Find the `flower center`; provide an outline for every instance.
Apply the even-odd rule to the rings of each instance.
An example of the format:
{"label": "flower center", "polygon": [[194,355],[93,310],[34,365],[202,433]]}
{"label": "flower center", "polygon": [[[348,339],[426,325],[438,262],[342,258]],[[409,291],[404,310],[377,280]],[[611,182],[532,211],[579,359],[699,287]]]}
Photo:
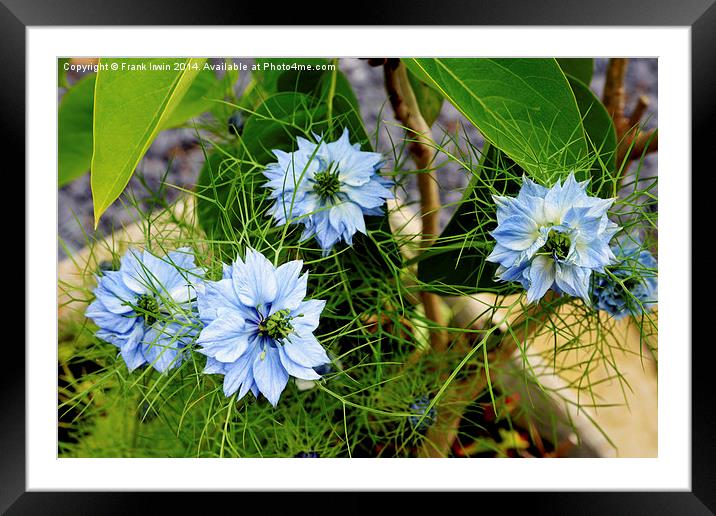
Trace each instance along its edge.
{"label": "flower center", "polygon": [[144,316],[146,324],[151,325],[156,321],[159,314],[159,305],[155,297],[148,294],[144,294],[138,298],[136,305],[139,313]]}
{"label": "flower center", "polygon": [[339,192],[340,186],[340,181],[338,175],[338,168],[336,163],[330,163],[326,170],[319,172],[314,175],[314,190],[321,200],[329,199]]}
{"label": "flower center", "polygon": [[547,253],[551,254],[556,260],[565,260],[569,254],[571,242],[569,236],[565,233],[558,232],[554,230],[550,230],[547,241],[542,248]]}
{"label": "flower center", "polygon": [[290,310],[286,309],[277,311],[277,312],[261,321],[258,326],[259,334],[263,336],[268,337],[274,340],[281,340],[285,338],[295,330],[290,323]]}
{"label": "flower center", "polygon": [[623,280],[623,283],[624,287],[627,291],[631,292],[637,288],[641,283],[640,279],[637,277],[631,276]]}

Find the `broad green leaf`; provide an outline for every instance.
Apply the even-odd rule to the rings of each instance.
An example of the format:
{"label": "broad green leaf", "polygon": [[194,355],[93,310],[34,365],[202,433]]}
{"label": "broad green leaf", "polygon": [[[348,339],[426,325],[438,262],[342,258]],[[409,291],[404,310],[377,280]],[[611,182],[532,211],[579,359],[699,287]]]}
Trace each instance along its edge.
{"label": "broad green leaf", "polygon": [[[325,71],[311,70],[304,69],[308,67],[314,68],[317,65],[324,65],[328,63],[328,60],[323,58],[257,58],[254,64],[259,68],[253,73],[260,79],[263,90],[267,93],[272,94],[281,91],[291,91],[308,93],[316,83],[315,78],[321,76]],[[279,87],[279,80],[286,72],[292,77],[300,77],[301,83],[296,87],[285,79],[282,82],[284,86]],[[303,81],[311,84],[305,85]]]}
{"label": "broad green leaf", "polygon": [[494,201],[491,192],[512,196],[518,193],[521,183],[522,169],[495,147],[486,144],[481,161],[465,190],[463,199],[436,243],[419,257],[418,268],[418,279],[424,283],[436,285],[449,285],[452,289],[465,293],[471,293],[488,290],[510,293],[519,289],[515,285],[496,281],[495,276],[497,264],[485,261],[494,246],[494,240],[488,233],[496,228]]}
{"label": "broad green leaf", "polygon": [[581,168],[588,152],[584,132],[574,95],[564,74],[555,59],[458,59],[412,58],[404,61],[410,70],[421,76],[427,76],[443,95],[473,123],[491,144],[502,150],[537,180],[550,182],[569,168]]}
{"label": "broad green leaf", "polygon": [[197,75],[195,79],[178,105],[166,118],[162,125],[162,129],[166,129],[180,126],[209,110],[215,104],[214,99],[223,99],[223,84],[217,77],[215,72],[210,69],[202,69]]}
{"label": "broad green leaf", "polygon": [[205,59],[199,58],[178,59],[153,58],[149,59],[100,59],[100,63],[105,65],[98,70],[95,88],[95,102],[93,122],[93,155],[91,169],[91,182],[96,226],[102,214],[120,195],[129,181],[134,170],[159,131],[179,104],[202,67]]}
{"label": "broad green leaf", "polygon": [[616,165],[616,158],[617,142],[616,131],[612,120],[602,103],[585,83],[568,74],[569,81],[575,95],[581,113],[583,117],[583,123],[591,153],[597,156],[592,167],[591,187],[593,192],[605,193],[604,186],[608,186],[612,183],[605,180],[613,174],[604,175],[604,171],[614,172]]}
{"label": "broad green leaf", "polygon": [[594,60],[591,58],[558,58],[557,61],[559,65],[565,74],[576,78],[588,86],[590,85],[593,74],[594,64]]}
{"label": "broad green leaf", "polygon": [[425,82],[408,69],[408,77],[422,115],[428,126],[432,126],[439,115],[441,110],[444,98],[437,90],[427,85]]}
{"label": "broad green leaf", "polygon": [[207,156],[200,172],[196,190],[197,194],[197,212],[200,225],[210,238],[223,238],[228,232],[223,224],[235,224],[236,220],[233,216],[233,200],[236,191],[235,182],[239,178],[240,158],[244,153],[239,149],[235,149],[227,146],[208,150]]}
{"label": "broad green leaf", "polygon": [[[239,104],[234,88],[239,79],[240,71],[228,67],[220,81],[222,94],[218,97],[229,100],[230,104],[222,102],[212,102],[209,107],[209,111],[218,121],[228,121],[229,117],[237,110],[233,105]],[[225,61],[227,65],[232,64],[233,60],[227,57]]]}
{"label": "broad green leaf", "polygon": [[361,144],[365,151],[368,140],[360,119],[354,111],[351,103],[342,96],[335,96],[333,100],[332,121],[327,120],[328,106],[323,99],[301,93],[283,92],[269,97],[246,122],[243,138],[243,144],[253,159],[260,163],[265,164],[276,159],[271,150],[276,149],[287,151],[295,150],[296,136],[311,137],[311,133],[322,134],[332,131],[329,139],[339,137],[344,127],[348,128],[352,142]]}
{"label": "broad green leaf", "polygon": [[[273,58],[269,59],[257,59],[256,64],[262,68],[272,66],[258,75],[261,85],[258,89],[265,94],[272,94],[282,92],[303,93],[327,101],[331,94],[335,97],[342,96],[352,107],[356,114],[360,114],[360,107],[358,101],[348,80],[340,70],[318,70],[314,68],[318,65],[326,65],[330,64],[329,60],[320,58]],[[288,66],[290,69],[282,70],[283,66]],[[300,68],[312,66],[310,70]]]}
{"label": "broad green leaf", "polygon": [[85,173],[90,169],[92,154],[92,120],[95,79],[95,74],[91,74],[84,77],[73,86],[64,94],[58,109],[58,186],[62,186]]}

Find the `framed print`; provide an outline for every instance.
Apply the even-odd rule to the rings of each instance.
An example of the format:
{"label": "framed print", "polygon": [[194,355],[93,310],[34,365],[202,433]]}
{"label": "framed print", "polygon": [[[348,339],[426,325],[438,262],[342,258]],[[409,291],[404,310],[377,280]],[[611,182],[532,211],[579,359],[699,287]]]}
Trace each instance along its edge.
{"label": "framed print", "polygon": [[[706,156],[705,129],[713,114],[713,32],[716,8],[703,1],[645,9],[642,2],[619,4],[619,17],[603,4],[549,11],[527,4],[426,7],[403,19],[398,7],[383,15],[366,7],[349,26],[281,26],[283,13],[266,26],[256,5],[235,21],[220,2],[191,7],[161,5],[132,11],[126,3],[91,8],[6,2],[2,9],[5,125],[11,149],[26,149],[26,348],[8,350],[4,387],[10,401],[3,433],[2,508],[18,514],[42,510],[116,512],[135,499],[144,508],[180,491],[207,492],[295,492],[288,503],[306,503],[304,491],[343,491],[357,511],[371,510],[363,491],[459,491],[470,497],[512,490],[526,511],[600,514],[609,511],[709,513],[715,509],[707,368],[713,355],[708,346],[692,346],[691,171]],[[374,14],[387,26],[364,26]]]}

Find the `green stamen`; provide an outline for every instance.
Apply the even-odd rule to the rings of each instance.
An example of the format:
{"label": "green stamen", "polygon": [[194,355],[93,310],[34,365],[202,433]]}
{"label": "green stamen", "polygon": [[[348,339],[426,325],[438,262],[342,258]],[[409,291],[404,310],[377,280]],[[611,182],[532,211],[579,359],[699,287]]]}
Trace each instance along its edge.
{"label": "green stamen", "polygon": [[259,332],[262,336],[268,337],[274,340],[280,340],[284,339],[294,331],[292,326],[290,323],[290,310],[284,309],[285,310],[280,310],[260,322],[258,326]]}
{"label": "green stamen", "polygon": [[156,321],[159,314],[159,306],[155,297],[148,294],[144,294],[138,298],[136,305],[139,313],[145,317],[145,321],[148,325],[152,325]]}
{"label": "green stamen", "polygon": [[338,169],[336,164],[331,163],[326,170],[315,174],[314,178],[315,182],[314,186],[314,190],[319,197],[323,200],[328,199],[332,197],[340,191],[340,181],[338,175]]}
{"label": "green stamen", "polygon": [[547,241],[542,248],[545,252],[552,255],[557,259],[562,260],[566,259],[570,251],[571,241],[567,234],[552,230],[549,234]]}

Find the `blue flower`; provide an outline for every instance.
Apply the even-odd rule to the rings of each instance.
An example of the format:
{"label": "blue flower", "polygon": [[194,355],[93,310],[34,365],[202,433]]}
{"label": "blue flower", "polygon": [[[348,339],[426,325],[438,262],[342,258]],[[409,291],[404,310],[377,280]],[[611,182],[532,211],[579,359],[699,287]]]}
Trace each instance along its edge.
{"label": "blue flower", "polygon": [[310,451],[304,452],[303,451],[298,453],[293,457],[298,458],[318,458],[320,457],[318,453],[314,451]]}
{"label": "blue flower", "polygon": [[275,268],[260,252],[248,249],[245,262],[239,258],[230,266],[225,266],[222,279],[215,282],[205,282],[198,292],[198,307],[200,317],[205,326],[196,342],[203,347],[197,351],[208,357],[204,372],[224,374],[223,391],[227,397],[238,391],[238,399],[243,398],[250,389],[256,398],[260,391],[275,407],[290,375],[307,381],[321,378],[313,368],[329,362],[328,356],[313,334],[319,323],[319,317],[325,305],[324,300],[305,300],[308,273],[301,275],[302,261],[296,259]]}
{"label": "blue flower", "polygon": [[279,225],[301,222],[305,227],[301,240],[306,240],[315,235],[325,257],[340,239],[351,245],[355,232],[366,233],[364,215],[382,215],[385,201],[394,197],[389,189],[391,182],[377,173],[384,161],[382,155],[378,153],[361,151],[359,144],[350,145],[348,129],[344,129],[342,136],[337,141],[328,143],[316,135],[317,143],[298,137],[298,151],[290,153],[274,150],[277,161],[268,165],[264,172],[268,180],[265,186],[271,190],[270,197],[276,200],[269,212]]}
{"label": "blue flower", "polygon": [[96,299],[87,308],[86,315],[100,327],[95,336],[118,347],[129,371],[149,362],[161,373],[182,363],[184,349],[197,334],[197,322],[193,314],[195,307],[195,284],[203,275],[203,271],[196,267],[193,256],[187,247],[167,254],[166,258],[160,258],[145,250],[130,249],[121,259],[119,271],[105,270],[101,276],[97,276],[98,285],[94,292]]}
{"label": "blue flower", "polygon": [[620,228],[609,220],[606,213],[616,199],[603,199],[586,195],[587,181],[577,183],[572,172],[563,184],[559,181],[549,189],[539,185],[524,176],[523,184],[517,197],[493,196],[497,206],[497,228],[490,233],[496,239],[496,246],[486,260],[498,263],[497,276],[502,281],[518,281],[527,291],[527,301],[531,303],[540,299],[550,288],[556,292],[578,297],[589,303],[590,276],[593,271],[604,272],[604,267],[616,260],[608,242]]}
{"label": "blue flower", "polygon": [[410,407],[410,412],[414,414],[408,418],[409,421],[412,427],[419,431],[424,431],[434,422],[437,413],[435,407],[432,407],[428,412],[427,409],[430,403],[430,399],[426,396],[421,396],[415,400],[415,401]]}
{"label": "blue flower", "polygon": [[651,253],[632,240],[624,244],[616,247],[614,251],[619,263],[611,272],[616,278],[606,274],[595,274],[592,292],[595,307],[600,310],[606,311],[617,319],[621,319],[630,314],[639,315],[648,310],[657,302],[658,293],[657,262]]}

